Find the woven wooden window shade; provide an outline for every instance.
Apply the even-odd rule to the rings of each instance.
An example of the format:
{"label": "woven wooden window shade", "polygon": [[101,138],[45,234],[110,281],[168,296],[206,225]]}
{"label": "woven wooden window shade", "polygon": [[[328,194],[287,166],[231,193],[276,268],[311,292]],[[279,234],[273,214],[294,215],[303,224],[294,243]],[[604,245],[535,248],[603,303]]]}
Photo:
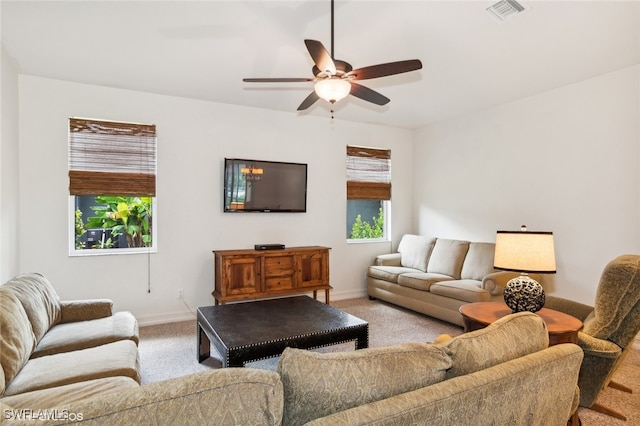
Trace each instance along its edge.
{"label": "woven wooden window shade", "polygon": [[391,200],[391,151],[389,150],[351,146],[347,146],[347,200]]}
{"label": "woven wooden window shade", "polygon": [[135,196],[156,196],[156,125],[135,124],[74,118],[69,118],[69,190],[71,195],[112,195]]}

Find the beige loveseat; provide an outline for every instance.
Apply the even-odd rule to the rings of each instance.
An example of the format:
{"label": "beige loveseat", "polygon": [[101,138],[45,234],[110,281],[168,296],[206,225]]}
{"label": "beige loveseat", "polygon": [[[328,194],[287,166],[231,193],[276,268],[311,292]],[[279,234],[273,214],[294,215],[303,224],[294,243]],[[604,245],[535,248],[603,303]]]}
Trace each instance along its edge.
{"label": "beige loveseat", "polygon": [[385,254],[377,256],[373,266],[368,267],[367,280],[367,291],[370,298],[376,298],[458,325],[464,325],[459,309],[462,305],[474,302],[503,301],[503,289],[507,282],[519,274],[511,272],[496,271],[493,267],[495,244],[487,242],[474,242],[437,238],[406,234],[400,241],[397,253]]}
{"label": "beige loveseat", "polygon": [[[134,316],[127,312],[112,313],[112,302],[104,299],[73,301],[60,301],[51,283],[43,275],[33,273],[18,275],[0,287],[0,403],[10,407],[25,407],[54,405],[59,401],[96,395],[105,392],[137,387],[140,380],[138,354],[138,325]],[[6,413],[2,411],[1,416],[5,418]]]}
{"label": "beige loveseat", "polygon": [[[280,359],[277,372],[244,368],[221,369],[74,401],[53,406],[42,404],[33,408],[61,414],[70,420],[40,422],[36,424],[74,424],[78,421],[96,425],[207,425],[362,425],[366,424],[393,425],[401,424],[475,426],[489,425],[532,426],[564,426],[572,413],[576,411],[579,396],[576,384],[583,353],[577,345],[565,344],[548,347],[548,333],[544,322],[535,314],[525,312],[504,317],[487,328],[458,336],[442,344],[414,343],[336,353],[321,353],[287,348]],[[5,413],[17,413],[14,408],[5,408]],[[30,422],[13,419],[16,425]]]}

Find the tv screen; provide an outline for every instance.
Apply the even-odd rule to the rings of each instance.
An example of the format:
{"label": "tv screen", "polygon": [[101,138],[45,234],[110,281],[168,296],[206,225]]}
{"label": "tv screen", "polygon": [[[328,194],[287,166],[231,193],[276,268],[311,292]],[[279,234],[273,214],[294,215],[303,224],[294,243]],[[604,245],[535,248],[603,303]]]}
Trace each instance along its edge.
{"label": "tv screen", "polygon": [[225,158],[224,175],[224,212],[306,212],[307,164],[241,159],[233,159]]}

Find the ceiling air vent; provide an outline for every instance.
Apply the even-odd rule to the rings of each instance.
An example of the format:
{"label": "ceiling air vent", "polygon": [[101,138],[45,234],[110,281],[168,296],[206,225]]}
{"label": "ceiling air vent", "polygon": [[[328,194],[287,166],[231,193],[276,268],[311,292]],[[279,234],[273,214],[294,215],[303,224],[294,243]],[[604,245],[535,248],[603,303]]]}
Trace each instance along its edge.
{"label": "ceiling air vent", "polygon": [[520,13],[524,12],[525,8],[521,4],[514,0],[500,0],[500,1],[489,7],[486,10],[490,15],[500,21],[505,21],[510,18]]}

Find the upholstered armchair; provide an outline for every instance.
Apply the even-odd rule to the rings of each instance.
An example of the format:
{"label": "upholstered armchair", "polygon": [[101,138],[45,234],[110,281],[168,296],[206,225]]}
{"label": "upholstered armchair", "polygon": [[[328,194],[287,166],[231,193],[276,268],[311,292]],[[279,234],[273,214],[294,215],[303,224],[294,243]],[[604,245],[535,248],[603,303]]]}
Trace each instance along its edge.
{"label": "upholstered armchair", "polygon": [[600,392],[608,385],[631,393],[630,389],[611,381],[612,376],[628,351],[633,345],[636,334],[640,331],[640,255],[621,255],[610,262],[603,271],[597,291],[594,307],[589,306],[565,299],[547,296],[545,307],[569,314],[583,321],[584,327],[578,337],[578,343],[585,352],[579,376],[580,405],[625,420],[624,415],[601,405],[595,402]]}

